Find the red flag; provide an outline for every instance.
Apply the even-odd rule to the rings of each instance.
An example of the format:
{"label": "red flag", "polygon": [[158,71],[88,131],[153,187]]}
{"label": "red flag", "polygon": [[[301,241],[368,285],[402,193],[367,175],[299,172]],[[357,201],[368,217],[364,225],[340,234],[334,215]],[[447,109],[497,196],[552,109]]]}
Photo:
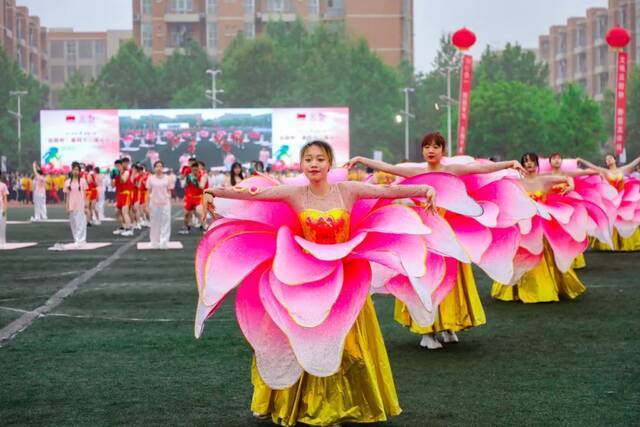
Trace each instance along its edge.
{"label": "red flag", "polygon": [[472,75],[473,59],[471,55],[464,55],[462,59],[462,63],[460,79],[460,88],[459,111],[458,120],[457,143],[457,154],[461,155],[465,153],[468,125],[468,119],[470,96],[472,84]]}
{"label": "red flag", "polygon": [[626,87],[628,60],[628,56],[626,52],[620,51],[617,57],[617,75],[614,89],[616,94],[615,111],[615,123],[614,136],[615,152],[617,156],[622,153],[624,149],[626,120]]}

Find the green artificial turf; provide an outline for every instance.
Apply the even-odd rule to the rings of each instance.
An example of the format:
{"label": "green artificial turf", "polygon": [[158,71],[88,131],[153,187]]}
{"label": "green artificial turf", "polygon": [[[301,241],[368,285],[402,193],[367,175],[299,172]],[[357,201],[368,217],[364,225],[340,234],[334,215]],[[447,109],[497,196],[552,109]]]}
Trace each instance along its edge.
{"label": "green artificial turf", "polygon": [[[183,251],[138,251],[133,246],[118,260],[83,285],[48,316],[39,319],[0,350],[0,425],[203,425],[234,426],[269,425],[253,420],[249,410],[251,353],[236,324],[230,299],[207,325],[202,340],[193,339],[193,318],[196,301],[193,260],[198,234],[185,237],[175,234],[181,223],[173,221],[174,239],[184,242]],[[393,322],[393,300],[388,297],[374,297],[388,351],[403,413],[386,424],[391,426],[510,425],[568,425],[583,426],[638,425],[640,418],[640,330],[638,322],[640,299],[640,253],[587,253],[587,268],[578,273],[589,289],[578,301],[528,305],[498,302],[489,299],[490,280],[477,270],[476,279],[489,322],[484,326],[459,334],[461,342],[436,352],[418,347],[419,338]],[[89,229],[89,241],[112,241],[112,247],[86,252],[48,252],[47,245],[70,240],[68,224],[8,225],[9,241],[43,241],[34,248],[0,253],[0,328],[21,315],[7,308],[30,310],[44,303],[51,294],[110,255],[131,239],[111,235],[114,222]],[[29,209],[12,209],[10,219],[28,218]],[[61,209],[50,209],[50,217],[65,217]]]}

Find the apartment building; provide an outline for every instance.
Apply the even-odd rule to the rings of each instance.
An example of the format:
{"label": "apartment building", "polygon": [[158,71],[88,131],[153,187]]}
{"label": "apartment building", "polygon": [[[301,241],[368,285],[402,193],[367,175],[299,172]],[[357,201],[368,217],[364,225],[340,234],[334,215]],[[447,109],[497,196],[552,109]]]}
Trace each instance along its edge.
{"label": "apartment building", "polygon": [[615,52],[608,45],[605,39],[607,31],[614,26],[625,27],[631,34],[631,41],[625,50],[629,53],[629,63],[640,65],[640,24],[637,19],[640,8],[640,0],[609,0],[608,8],[589,8],[585,17],[570,17],[565,24],[551,26],[548,34],[539,37],[538,59],[549,64],[549,85],[559,92],[570,83],[575,83],[583,87],[585,91],[597,100],[601,100],[607,88],[612,89],[615,81]]}
{"label": "apartment building", "polygon": [[11,58],[22,68],[24,72],[31,75],[40,82],[47,84],[49,79],[49,65],[47,29],[40,25],[40,19],[36,16],[30,16],[28,8],[16,5],[16,0],[0,0],[0,45]]}
{"label": "apartment building", "polygon": [[275,21],[293,22],[299,16],[309,28],[321,23],[344,26],[346,32],[357,37],[364,37],[371,48],[388,64],[396,66],[404,59],[413,62],[413,0],[133,0],[133,34],[135,39],[156,64],[190,40],[195,40],[205,48],[211,57],[221,59],[232,40],[240,33],[251,39],[263,32],[268,22]]}

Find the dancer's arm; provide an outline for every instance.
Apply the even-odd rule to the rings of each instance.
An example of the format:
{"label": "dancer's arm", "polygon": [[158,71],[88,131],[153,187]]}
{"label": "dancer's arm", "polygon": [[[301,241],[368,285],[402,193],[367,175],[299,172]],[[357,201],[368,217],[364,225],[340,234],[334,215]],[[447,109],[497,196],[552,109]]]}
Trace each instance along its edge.
{"label": "dancer's arm", "polygon": [[623,174],[630,174],[640,163],[640,157],[639,157],[634,160],[626,165],[625,165],[621,167],[620,168]]}
{"label": "dancer's arm", "polygon": [[516,160],[486,163],[481,163],[466,165],[451,164],[446,166],[446,169],[450,172],[458,176],[473,174],[483,174],[496,172],[507,169],[513,169],[522,174],[525,174],[526,172],[522,165]]}
{"label": "dancer's arm", "polygon": [[257,188],[250,188],[237,186],[233,187],[211,187],[204,190],[205,194],[215,197],[240,200],[273,201],[288,201],[296,194],[296,190],[299,190],[299,186],[287,185],[280,185],[261,189]]}
{"label": "dancer's arm", "polygon": [[393,185],[389,186],[368,184],[354,181],[348,181],[341,184],[347,191],[353,195],[355,199],[373,199],[377,198],[400,199],[415,197],[425,197],[425,201],[424,208],[429,210],[435,207],[436,192],[434,188],[428,185]]}
{"label": "dancer's arm", "polygon": [[33,169],[33,172],[36,177],[42,176],[41,175],[37,169],[37,163],[35,160],[32,165]]}
{"label": "dancer's arm", "polygon": [[577,159],[578,164],[581,164],[589,168],[598,172],[598,173],[605,174],[609,173],[609,169],[601,167],[598,166],[588,161],[581,158],[577,158],[576,161]]}
{"label": "dancer's arm", "polygon": [[402,165],[394,165],[381,161],[375,160],[360,156],[356,156],[345,165],[349,170],[358,164],[361,164],[372,169],[388,173],[402,177],[411,177],[427,172],[424,168],[416,166]]}

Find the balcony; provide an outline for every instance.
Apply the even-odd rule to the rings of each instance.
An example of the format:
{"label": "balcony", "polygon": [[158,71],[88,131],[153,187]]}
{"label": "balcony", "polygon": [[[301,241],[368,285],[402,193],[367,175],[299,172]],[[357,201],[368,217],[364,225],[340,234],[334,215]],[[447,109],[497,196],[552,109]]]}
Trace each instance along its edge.
{"label": "balcony", "polygon": [[587,50],[587,49],[586,45],[577,45],[579,46],[575,46],[573,52],[575,54],[585,53]]}
{"label": "balcony", "polygon": [[574,73],[574,80],[576,80],[581,79],[586,77],[586,70],[576,70]]}
{"label": "balcony", "polygon": [[596,65],[594,68],[594,74],[599,74],[604,72],[608,72],[608,65],[606,64],[602,65]]}
{"label": "balcony", "polygon": [[594,43],[595,46],[601,46],[606,44],[606,39],[605,41],[604,35],[599,35],[601,36],[596,36]]}
{"label": "balcony", "polygon": [[555,80],[556,87],[557,86],[559,86],[563,84],[565,80],[566,79],[562,76],[557,76]]}
{"label": "balcony", "polygon": [[258,12],[257,17],[263,22],[294,22],[296,18],[295,12],[291,11],[266,11],[262,12]]}
{"label": "balcony", "polygon": [[187,10],[167,8],[164,17],[164,21],[168,23],[198,23],[200,20],[205,18],[205,14],[192,10]]}
{"label": "balcony", "polygon": [[555,57],[556,61],[557,60],[565,59],[567,56],[566,51],[562,50],[564,51],[560,51],[556,52]]}
{"label": "balcony", "polygon": [[13,34],[12,30],[8,29],[10,28],[5,28],[5,33],[8,38],[13,38]]}

